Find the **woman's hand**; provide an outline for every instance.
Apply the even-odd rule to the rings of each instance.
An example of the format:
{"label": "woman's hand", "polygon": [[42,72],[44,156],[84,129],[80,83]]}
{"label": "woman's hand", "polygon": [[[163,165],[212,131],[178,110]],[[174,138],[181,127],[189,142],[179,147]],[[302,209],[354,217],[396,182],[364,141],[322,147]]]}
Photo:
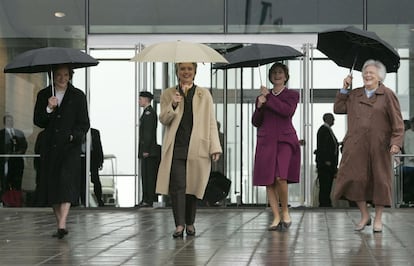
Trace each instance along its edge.
{"label": "woman's hand", "polygon": [[398,154],[400,151],[400,147],[396,145],[392,145],[390,149],[390,153],[393,155]]}
{"label": "woman's hand", "polygon": [[57,107],[58,103],[58,98],[55,96],[51,96],[48,100],[48,106],[47,106],[48,108],[53,110],[53,109]]}
{"label": "woman's hand", "polygon": [[215,162],[219,160],[221,154],[219,153],[215,153],[211,155],[212,160]]}
{"label": "woman's hand", "polygon": [[260,91],[261,95],[265,96],[270,93],[269,92],[269,91],[265,86],[261,86],[260,89]]}
{"label": "woman's hand", "polygon": [[177,90],[173,96],[172,101],[172,105],[175,109],[182,100],[182,97],[180,93]]}
{"label": "woman's hand", "polygon": [[267,100],[265,96],[264,95],[260,95],[258,98],[258,102],[257,107],[260,108],[265,104]]}
{"label": "woman's hand", "polygon": [[352,82],[352,75],[349,75],[344,79],[343,84],[343,88],[346,89],[347,89],[351,86]]}

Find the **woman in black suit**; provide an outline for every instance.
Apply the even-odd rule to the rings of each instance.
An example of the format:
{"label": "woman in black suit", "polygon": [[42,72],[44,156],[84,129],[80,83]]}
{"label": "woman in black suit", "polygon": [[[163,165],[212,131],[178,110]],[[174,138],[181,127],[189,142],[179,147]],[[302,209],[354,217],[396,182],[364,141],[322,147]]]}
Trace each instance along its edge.
{"label": "woman in black suit", "polygon": [[66,221],[71,204],[77,203],[80,195],[81,156],[81,146],[83,138],[90,126],[86,98],[84,93],[80,90],[76,88],[69,82],[73,75],[73,71],[68,65],[61,65],[53,69],[53,74],[54,92],[52,96],[52,86],[45,88],[38,93],[34,112],[34,124],[41,128],[44,128],[44,136],[40,144],[40,170],[39,191],[43,202],[52,206],[57,222],[57,232],[53,234],[54,237],[63,238],[68,232],[66,228]]}

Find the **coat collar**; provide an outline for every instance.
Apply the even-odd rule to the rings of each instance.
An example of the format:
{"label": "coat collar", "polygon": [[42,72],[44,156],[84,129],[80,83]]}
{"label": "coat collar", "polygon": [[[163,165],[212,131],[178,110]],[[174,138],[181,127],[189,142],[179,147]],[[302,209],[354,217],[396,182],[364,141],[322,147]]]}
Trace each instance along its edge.
{"label": "coat collar", "polygon": [[[385,94],[385,87],[382,83],[376,90],[375,93],[376,95],[381,94]],[[360,87],[360,88],[355,89],[356,93],[356,95],[360,97],[365,95],[365,91],[364,87]]]}

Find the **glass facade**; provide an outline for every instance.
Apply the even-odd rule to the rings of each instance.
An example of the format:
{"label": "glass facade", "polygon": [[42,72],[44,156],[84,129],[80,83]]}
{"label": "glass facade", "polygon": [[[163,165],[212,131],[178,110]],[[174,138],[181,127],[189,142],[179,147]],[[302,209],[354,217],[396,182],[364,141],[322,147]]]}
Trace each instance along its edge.
{"label": "glass facade", "polygon": [[[163,89],[177,83],[172,63],[135,63],[128,61],[145,46],[155,42],[178,39],[205,43],[222,52],[244,43],[258,42],[290,45],[306,54],[304,58],[284,62],[289,65],[291,78],[288,85],[301,93],[301,102],[295,114],[294,123],[300,139],[304,139],[306,143],[302,148],[302,183],[289,187],[292,205],[310,205],[311,184],[315,176],[313,152],[316,142],[316,131],[322,123],[322,114],[332,111],[334,95],[349,70],[339,67],[316,49],[317,33],[324,30],[352,25],[373,31],[397,49],[401,57],[401,64],[398,73],[389,73],[384,84],[396,91],[405,120],[414,115],[413,102],[412,54],[414,43],[414,20],[409,11],[414,9],[413,1],[362,1],[358,0],[318,1],[281,0],[277,1],[239,0],[188,1],[168,0],[45,0],[41,1],[21,0],[5,0],[0,3],[0,63],[3,67],[17,55],[27,50],[48,46],[71,47],[86,51],[101,62],[97,67],[75,70],[73,84],[87,93],[92,127],[99,129],[106,159],[100,176],[115,180],[117,193],[110,203],[123,207],[134,206],[141,198],[137,145],[140,110],[137,101],[138,91],[151,90],[155,96],[153,105],[159,111],[159,97]],[[226,70],[212,70],[210,64],[199,64],[195,83],[210,90],[215,100],[217,119],[225,136],[223,169],[232,182],[231,192],[225,204],[266,204],[266,190],[251,186],[251,179],[255,152],[256,132],[250,122],[257,90],[263,82],[267,84],[267,73],[269,65],[262,67]],[[37,92],[48,84],[46,73],[28,74],[0,74],[0,116],[13,115],[15,127],[23,131],[28,142],[28,148],[24,156],[25,164],[22,189],[29,194],[35,189],[36,183],[33,160],[36,156],[34,146],[39,129],[33,125],[33,107]],[[339,140],[344,137],[346,126],[345,116],[336,115],[333,129]],[[362,84],[360,72],[354,72],[354,84]],[[162,139],[162,126],[159,124],[157,136],[160,144]]]}

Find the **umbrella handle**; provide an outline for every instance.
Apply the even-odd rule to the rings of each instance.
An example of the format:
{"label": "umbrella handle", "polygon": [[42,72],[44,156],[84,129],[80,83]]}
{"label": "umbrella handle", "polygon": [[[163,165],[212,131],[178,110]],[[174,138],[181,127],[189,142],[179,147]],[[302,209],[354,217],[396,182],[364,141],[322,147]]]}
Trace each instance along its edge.
{"label": "umbrella handle", "polygon": [[52,89],[51,94],[53,96],[55,96],[54,84],[53,77],[53,71],[52,68],[50,72],[52,74],[50,75],[51,81],[51,91]]}
{"label": "umbrella handle", "polygon": [[263,86],[262,77],[261,79],[261,74],[260,65],[258,65],[259,75],[260,82],[261,86]]}

